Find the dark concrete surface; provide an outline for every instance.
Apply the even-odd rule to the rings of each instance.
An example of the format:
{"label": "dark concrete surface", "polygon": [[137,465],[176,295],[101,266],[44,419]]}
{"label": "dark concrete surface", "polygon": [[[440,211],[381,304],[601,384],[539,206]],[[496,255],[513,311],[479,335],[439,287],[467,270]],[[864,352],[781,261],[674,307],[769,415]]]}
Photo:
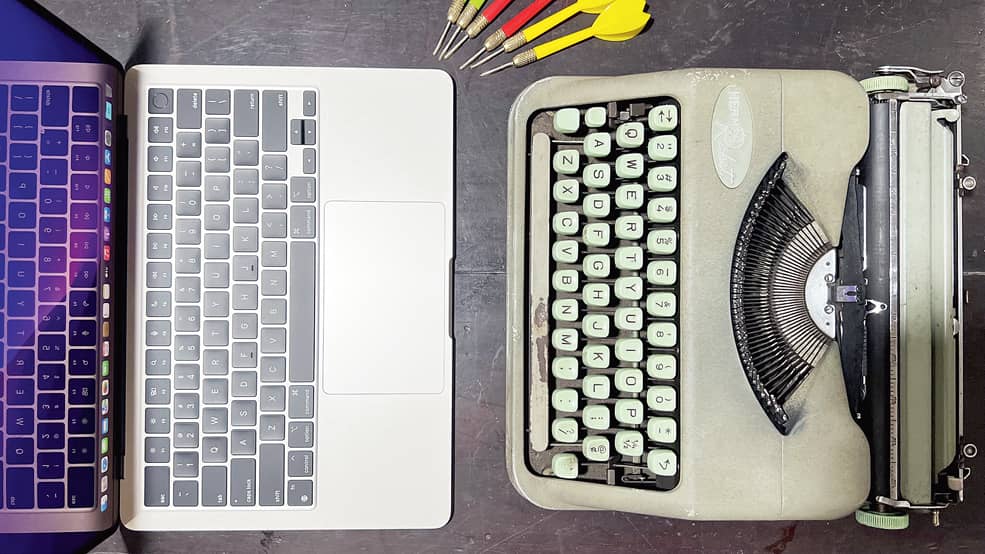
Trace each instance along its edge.
{"label": "dark concrete surface", "polygon": [[[985,4],[968,0],[819,1],[650,1],[655,21],[646,33],[626,44],[591,42],[527,68],[484,78],[436,63],[430,54],[444,21],[447,0],[251,0],[42,0],[45,5],[119,59],[130,59],[140,38],[146,42],[138,61],[161,63],[446,67],[458,83],[457,203],[458,215],[456,298],[457,365],[455,518],[439,531],[208,533],[118,533],[97,548],[98,552],[469,552],[819,551],[985,550],[985,464],[975,459],[965,504],[944,512],[942,526],[934,530],[926,517],[915,517],[909,531],[890,533],[861,528],[853,522],[695,523],[615,513],[574,513],[543,511],[526,502],[510,486],[504,466],[505,193],[507,110],[518,92],[538,78],[558,74],[618,74],[697,66],[830,68],[865,77],[875,65],[890,63],[963,70],[968,76],[965,147],[980,178],[985,178],[985,57],[982,50]],[[979,349],[985,324],[985,190],[965,204],[967,281],[969,289],[968,438],[984,446],[985,352]],[[479,44],[470,43],[460,54],[470,54]],[[519,0],[509,14],[528,2]]]}

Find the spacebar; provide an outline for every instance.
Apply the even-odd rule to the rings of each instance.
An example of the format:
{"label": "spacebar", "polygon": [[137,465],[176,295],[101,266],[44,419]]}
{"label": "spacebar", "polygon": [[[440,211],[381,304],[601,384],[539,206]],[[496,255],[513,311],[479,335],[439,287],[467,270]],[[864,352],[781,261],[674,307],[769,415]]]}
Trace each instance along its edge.
{"label": "spacebar", "polygon": [[314,242],[291,242],[289,266],[289,312],[290,326],[289,349],[289,378],[291,382],[314,382],[314,364],[316,311],[316,271],[317,267],[316,246]]}

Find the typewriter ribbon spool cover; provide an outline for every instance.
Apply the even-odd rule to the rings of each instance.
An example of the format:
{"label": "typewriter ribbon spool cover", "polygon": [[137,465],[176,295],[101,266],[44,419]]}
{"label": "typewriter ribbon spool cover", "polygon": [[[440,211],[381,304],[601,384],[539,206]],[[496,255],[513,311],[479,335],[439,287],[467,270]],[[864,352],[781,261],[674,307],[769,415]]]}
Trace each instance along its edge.
{"label": "typewriter ribbon spool cover", "polygon": [[[832,519],[851,514],[869,494],[870,464],[868,443],[851,411],[837,347],[830,347],[834,334],[818,330],[816,317],[799,302],[781,303],[791,283],[774,283],[763,290],[777,294],[781,304],[756,310],[752,289],[735,288],[737,279],[749,284],[764,258],[752,249],[740,260],[737,246],[746,226],[748,245],[763,244],[762,237],[778,232],[799,247],[772,252],[772,267],[794,277],[794,289],[817,277],[814,267],[831,260],[830,252],[839,245],[849,183],[866,150],[869,136],[869,100],[857,81],[846,75],[825,71],[729,70],[706,69],[676,71],[615,78],[551,78],[534,84],[521,94],[511,112],[509,139],[507,450],[510,478],[519,492],[537,505],[557,509],[610,509],[689,519]],[[528,155],[535,138],[543,146],[542,115],[567,107],[608,106],[612,101],[668,97],[680,105],[678,355],[679,479],[672,491],[616,486],[611,483],[560,479],[545,468],[538,453],[530,449],[530,434],[544,422],[532,420],[552,372],[542,365],[550,355],[549,325],[533,326],[531,314],[551,313],[547,298],[532,295],[551,260],[532,256],[528,240],[551,221],[531,211],[532,183],[554,178],[540,174]],[[763,344],[765,327],[800,361],[796,371],[777,380],[766,358],[751,356],[749,346],[758,345],[760,353],[772,351]],[[615,456],[610,475],[618,475],[641,460]],[[776,224],[796,219],[796,229],[777,229]],[[746,290],[744,310],[733,306]],[[793,310],[792,322],[775,324]]]}

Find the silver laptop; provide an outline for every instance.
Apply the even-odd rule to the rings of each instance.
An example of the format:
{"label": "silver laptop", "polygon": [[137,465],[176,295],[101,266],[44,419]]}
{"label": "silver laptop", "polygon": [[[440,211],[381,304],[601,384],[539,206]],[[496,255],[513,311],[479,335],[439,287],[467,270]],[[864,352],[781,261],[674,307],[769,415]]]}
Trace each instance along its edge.
{"label": "silver laptop", "polygon": [[259,67],[139,66],[127,70],[34,4],[2,0],[5,13],[32,30],[35,41],[4,46],[0,73],[0,199],[6,204],[0,234],[17,272],[1,274],[9,333],[0,332],[5,392],[2,411],[6,453],[0,468],[0,529],[18,532],[103,531],[119,523],[136,530],[439,528],[451,517],[452,406],[453,86],[448,75],[438,71]]}

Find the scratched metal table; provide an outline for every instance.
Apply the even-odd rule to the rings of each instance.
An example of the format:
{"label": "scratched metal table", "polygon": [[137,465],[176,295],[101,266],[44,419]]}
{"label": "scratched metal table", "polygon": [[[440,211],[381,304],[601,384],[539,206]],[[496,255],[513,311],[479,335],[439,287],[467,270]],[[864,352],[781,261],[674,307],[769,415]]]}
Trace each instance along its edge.
{"label": "scratched metal table", "polygon": [[[888,533],[861,528],[849,519],[835,522],[695,523],[606,512],[548,512],[530,505],[511,488],[505,470],[504,443],[506,147],[507,110],[515,96],[532,81],[553,74],[618,74],[697,66],[833,68],[864,77],[876,65],[889,63],[962,70],[968,75],[965,145],[979,178],[985,176],[985,58],[981,54],[985,5],[970,0],[808,1],[722,1],[710,2],[652,1],[655,24],[643,35],[626,44],[587,43],[547,61],[487,78],[452,70],[457,86],[457,114],[456,415],[455,514],[449,526],[437,531],[323,532],[151,533],[118,532],[97,548],[97,552],[440,552],[457,551],[508,552],[687,551],[850,551],[984,548],[985,464],[972,462],[976,472],[967,489],[967,503],[944,512],[942,528],[931,528],[928,517],[916,517],[906,532]],[[440,67],[429,54],[444,22],[447,0],[252,0],[43,0],[44,4],[121,60],[163,63]],[[985,325],[985,190],[965,203],[967,284],[970,290],[967,437],[984,446],[985,350],[975,349]],[[471,43],[457,58],[479,46]]]}

